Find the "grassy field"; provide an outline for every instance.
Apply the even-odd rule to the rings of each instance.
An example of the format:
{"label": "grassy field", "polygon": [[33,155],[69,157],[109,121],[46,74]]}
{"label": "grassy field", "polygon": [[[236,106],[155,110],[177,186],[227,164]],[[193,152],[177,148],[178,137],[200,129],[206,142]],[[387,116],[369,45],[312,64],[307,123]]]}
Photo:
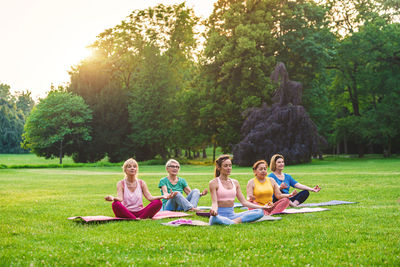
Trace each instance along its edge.
{"label": "grassy field", "polygon": [[[303,265],[321,266],[400,265],[400,159],[347,159],[329,158],[325,160],[294,166],[288,166],[285,170],[300,182],[312,186],[318,183],[322,188],[320,193],[311,193],[308,202],[320,202],[332,200],[356,201],[360,203],[351,205],[332,206],[330,211],[306,214],[283,215],[280,221],[228,226],[198,227],[169,227],[159,224],[170,220],[155,221],[151,220],[84,225],[69,221],[67,217],[81,215],[102,215],[113,216],[110,203],[103,200],[104,195],[115,194],[115,184],[122,176],[121,167],[88,167],[61,169],[0,169],[0,266],[52,266],[79,265],[100,266],[153,265],[238,266],[248,265],[259,266],[272,265],[276,266]],[[212,177],[213,167],[184,165],[179,176],[185,177],[192,188],[204,189]],[[153,195],[159,195],[158,180],[165,175],[164,166],[140,166],[139,176],[146,181]],[[238,179],[243,189],[252,176],[251,169],[234,167],[232,177]],[[199,205],[211,205],[211,199],[209,195],[201,199]],[[194,219],[205,220],[201,216]]]}

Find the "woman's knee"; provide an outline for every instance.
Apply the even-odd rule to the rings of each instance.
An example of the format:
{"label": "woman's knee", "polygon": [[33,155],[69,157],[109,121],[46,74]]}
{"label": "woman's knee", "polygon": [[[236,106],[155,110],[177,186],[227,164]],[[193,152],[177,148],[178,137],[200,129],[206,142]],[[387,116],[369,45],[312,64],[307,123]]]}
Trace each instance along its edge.
{"label": "woman's knee", "polygon": [[200,195],[200,190],[196,188],[191,191],[193,191],[193,195],[194,194]]}
{"label": "woman's knee", "polygon": [[114,209],[122,206],[122,203],[119,201],[114,201],[112,204],[112,208]]}
{"label": "woman's knee", "polygon": [[290,201],[289,198],[283,198],[280,200],[281,202],[282,203],[289,205]]}
{"label": "woman's knee", "polygon": [[151,200],[151,204],[153,204],[153,205],[161,208],[162,204],[162,201],[160,199],[156,199],[152,201]]}

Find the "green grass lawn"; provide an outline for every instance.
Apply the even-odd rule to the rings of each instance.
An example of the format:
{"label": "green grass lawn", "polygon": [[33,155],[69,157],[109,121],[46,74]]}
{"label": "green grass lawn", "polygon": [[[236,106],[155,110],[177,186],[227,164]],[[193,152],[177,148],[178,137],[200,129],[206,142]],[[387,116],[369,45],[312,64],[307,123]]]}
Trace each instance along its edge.
{"label": "green grass lawn", "polygon": [[[104,195],[116,193],[115,184],[123,176],[121,167],[90,167],[59,169],[0,169],[0,266],[50,266],[69,265],[116,266],[168,265],[227,266],[306,265],[321,266],[400,265],[400,159],[330,159],[322,161],[317,160],[312,163],[286,167],[286,172],[302,183],[312,186],[319,184],[322,188],[321,193],[311,193],[308,202],[320,202],[332,200],[358,201],[358,204],[329,207],[330,211],[306,214],[283,215],[280,221],[228,226],[198,227],[169,227],[159,224],[170,220],[154,221],[150,220],[84,225],[67,220],[67,217],[81,215],[102,215],[113,216],[110,203],[103,200]],[[212,177],[213,167],[184,165],[179,176],[185,177],[192,188],[204,189]],[[146,181],[152,193],[158,195],[158,180],[165,175],[164,166],[139,166],[139,176]],[[243,189],[252,175],[251,169],[234,167],[232,177],[238,179]],[[209,194],[201,199],[199,205],[211,205],[211,199]],[[205,220],[201,216],[194,219]]]}

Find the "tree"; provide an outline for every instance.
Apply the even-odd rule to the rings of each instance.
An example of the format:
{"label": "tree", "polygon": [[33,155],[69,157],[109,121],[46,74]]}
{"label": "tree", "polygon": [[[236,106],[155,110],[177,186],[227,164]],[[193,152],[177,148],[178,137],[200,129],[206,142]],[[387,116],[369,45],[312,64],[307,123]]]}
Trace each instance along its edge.
{"label": "tree", "polygon": [[120,24],[101,33],[96,41],[92,46],[96,56],[80,64],[71,74],[71,85],[69,90],[82,96],[89,105],[93,111],[93,138],[88,147],[92,148],[89,152],[93,151],[92,156],[84,154],[89,150],[79,151],[75,156],[81,160],[97,160],[97,155],[103,155],[107,153],[110,161],[120,161],[127,156],[133,156],[141,160],[151,158],[158,154],[165,158],[168,154],[168,149],[177,147],[171,140],[179,139],[184,132],[177,132],[183,125],[176,117],[184,107],[177,104],[177,96],[190,84],[192,73],[193,50],[196,46],[195,34],[193,28],[197,23],[198,19],[194,14],[192,9],[188,8],[183,4],[168,6],[161,5],[143,10],[135,10]]}
{"label": "tree", "polygon": [[92,131],[92,138],[82,145],[78,147],[73,156],[74,162],[95,162],[102,159],[107,154],[111,162],[119,162],[132,155],[129,151],[130,146],[125,142],[121,141],[127,139],[130,132],[130,125],[128,121],[128,90],[120,82],[116,77],[111,63],[101,53],[97,53],[97,55],[84,61],[70,73],[71,77],[71,83],[67,90],[81,96],[92,111],[93,118],[90,123]]}
{"label": "tree", "polygon": [[36,155],[48,158],[59,157],[61,165],[62,163],[62,158],[66,155],[70,156],[76,151],[76,147],[83,143],[91,139],[88,124],[92,118],[91,111],[80,96],[73,95],[72,93],[56,91],[51,91],[46,98],[42,99],[33,109],[25,124],[23,138],[24,139],[23,146],[32,150]]}
{"label": "tree", "polygon": [[0,84],[0,153],[23,153],[27,151],[21,148],[22,135],[24,123],[26,118],[29,114],[33,106],[34,102],[31,97],[29,92],[16,93],[15,95],[11,95],[10,90],[10,86],[4,84]]}
{"label": "tree", "polygon": [[276,58],[288,64],[290,73],[295,78],[308,86],[316,74],[330,58],[332,51],[330,42],[333,38],[324,19],[327,10],[315,4],[311,1],[295,1],[263,0],[235,1],[221,0],[216,3],[215,8],[207,23],[209,29],[206,34],[206,41],[204,70],[209,80],[210,87],[208,90],[214,117],[221,116],[216,128],[218,132],[213,132],[216,142],[226,151],[231,150],[231,145],[237,143],[240,138],[240,128],[243,121],[242,112],[248,108],[260,106],[263,102],[270,103],[271,96],[274,90],[274,86],[270,82],[269,76],[275,66]]}
{"label": "tree", "polygon": [[[399,94],[400,72],[400,23],[390,23],[378,16],[372,21],[367,22],[354,33],[341,40],[337,50],[337,56],[334,62],[334,67],[337,71],[333,86],[332,99],[335,105],[343,107],[348,111],[346,116],[338,119],[338,141],[345,137],[358,145],[359,157],[363,156],[366,144],[380,144],[384,146],[384,151],[389,149],[391,141],[398,133],[398,128],[384,118],[390,117],[393,103],[388,99],[398,99]],[[375,126],[379,125],[379,128],[371,127],[371,123]]]}

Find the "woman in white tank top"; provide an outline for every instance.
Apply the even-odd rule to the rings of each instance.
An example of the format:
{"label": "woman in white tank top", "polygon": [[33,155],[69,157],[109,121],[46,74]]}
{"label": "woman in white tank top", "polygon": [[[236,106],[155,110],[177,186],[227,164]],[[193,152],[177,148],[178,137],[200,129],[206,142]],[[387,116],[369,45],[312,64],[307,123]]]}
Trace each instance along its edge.
{"label": "woman in white tank top", "polygon": [[[113,201],[112,208],[116,217],[122,218],[141,219],[151,218],[161,209],[162,205],[161,199],[169,199],[175,196],[173,193],[160,196],[152,196],[145,182],[137,178],[138,170],[138,163],[133,159],[131,158],[124,162],[123,169],[125,174],[125,178],[117,183],[117,198],[110,195],[105,197],[105,200],[109,201]],[[145,207],[143,207],[142,195],[151,202]]]}

